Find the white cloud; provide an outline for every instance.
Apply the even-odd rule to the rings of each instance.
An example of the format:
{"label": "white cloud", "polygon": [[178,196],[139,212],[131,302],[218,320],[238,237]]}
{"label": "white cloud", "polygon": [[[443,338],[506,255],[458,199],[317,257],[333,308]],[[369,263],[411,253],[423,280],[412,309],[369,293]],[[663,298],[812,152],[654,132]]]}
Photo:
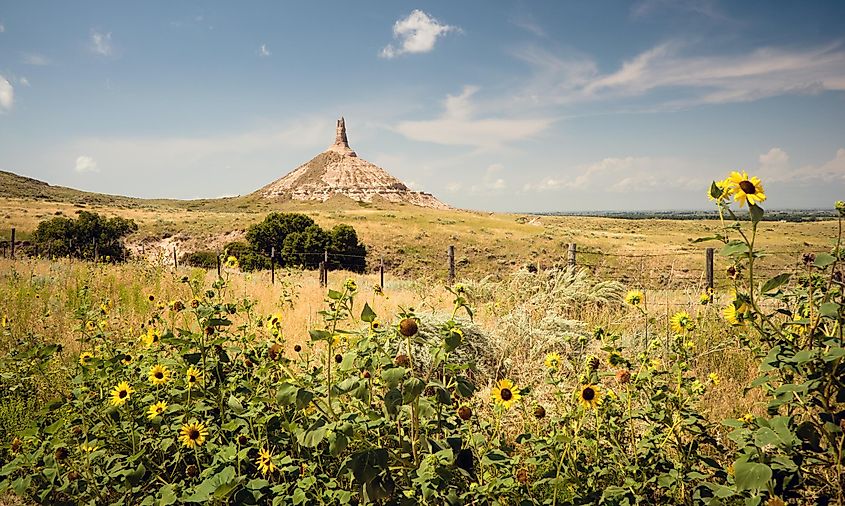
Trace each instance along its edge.
{"label": "white cloud", "polygon": [[398,47],[391,43],[381,50],[380,56],[389,59],[405,54],[426,53],[432,51],[438,38],[452,31],[461,31],[458,27],[444,24],[420,10],[415,10],[406,18],[396,21],[393,27],[394,37],[397,41]]}
{"label": "white cloud", "polygon": [[260,48],[259,49],[259,55],[263,57],[267,57],[271,55],[272,54],[268,48],[266,44],[261,44]]}
{"label": "white cloud", "polygon": [[83,155],[77,157],[75,165],[75,171],[79,173],[84,173],[99,172],[96,161],[92,157]]}
{"label": "white cloud", "polygon": [[509,142],[529,138],[538,134],[547,128],[554,120],[550,118],[477,118],[471,98],[480,88],[473,86],[465,86],[461,94],[448,96],[444,102],[444,111],[438,119],[400,122],[394,129],[409,139],[448,145],[462,145],[488,149],[500,147]]}
{"label": "white cloud", "polygon": [[0,75],[0,110],[8,111],[12,108],[14,101],[14,89],[11,84],[4,76]]}
{"label": "white cloud", "polygon": [[463,187],[463,185],[459,182],[452,181],[447,183],[445,188],[447,192],[452,193],[457,193],[461,191]]}
{"label": "white cloud", "polygon": [[0,33],[6,32],[5,31],[5,25],[2,23],[0,23]]}
{"label": "white cloud", "polygon": [[92,30],[90,40],[91,45],[90,48],[95,53],[104,56],[109,56],[113,54],[113,47],[111,41],[111,32],[105,33],[99,32],[95,30]]}
{"label": "white cloud", "polygon": [[527,192],[540,192],[554,190],[592,191],[618,193],[641,192],[651,192],[657,190],[677,192],[707,187],[704,178],[689,175],[707,173],[709,169],[696,163],[672,157],[630,156],[626,157],[609,157],[588,165],[577,167],[573,170],[566,170],[571,174],[545,178],[537,183],[524,184],[523,190]]}
{"label": "white cloud", "polygon": [[499,194],[508,187],[505,179],[498,176],[503,172],[504,166],[501,164],[496,163],[488,166],[485,170],[480,182],[471,186],[469,191],[474,194]]}
{"label": "white cloud", "polygon": [[679,108],[702,104],[713,104],[751,101],[779,95],[816,93],[827,90],[845,90],[845,50],[842,43],[799,49],[787,49],[767,47],[731,55],[687,56],[682,53],[686,46],[674,40],[651,48],[626,61],[615,71],[605,74],[599,73],[594,58],[568,55],[559,56],[539,48],[522,49],[513,54],[535,68],[535,75],[520,96],[524,98],[534,98],[541,102],[565,103],[645,96],[655,91],[669,89],[682,91],[685,98],[664,100],[662,106],[669,108]]}
{"label": "white cloud", "polygon": [[22,57],[22,62],[28,65],[39,66],[45,66],[51,64],[51,60],[45,56],[40,54],[34,53],[24,53]]}
{"label": "white cloud", "polygon": [[791,182],[801,184],[816,184],[820,181],[830,183],[845,183],[845,149],[839,148],[832,159],[820,165],[807,164],[797,168],[793,168],[790,162],[790,158],[786,151],[778,147],[774,147],[766,153],[759,156],[759,165],[757,171],[752,174],[760,177],[764,184],[769,183]]}
{"label": "white cloud", "polygon": [[27,78],[22,76],[23,77],[18,78],[18,82],[23,86],[28,87],[30,87],[30,83]]}
{"label": "white cloud", "polygon": [[679,12],[683,14],[697,14],[718,21],[726,21],[730,19],[723,14],[714,0],[642,0],[631,6],[631,14],[633,18],[645,17],[657,12],[672,11],[673,14]]}

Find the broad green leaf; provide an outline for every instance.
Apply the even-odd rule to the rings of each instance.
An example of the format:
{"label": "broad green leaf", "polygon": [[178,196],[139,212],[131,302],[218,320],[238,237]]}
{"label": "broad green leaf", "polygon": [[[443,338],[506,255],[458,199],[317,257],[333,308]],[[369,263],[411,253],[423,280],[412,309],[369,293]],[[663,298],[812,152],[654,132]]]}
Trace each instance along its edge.
{"label": "broad green leaf", "polygon": [[764,215],[764,209],[755,204],[749,206],[752,221],[753,225],[759,223],[762,219]]}
{"label": "broad green leaf", "polygon": [[244,412],[244,408],[241,402],[234,395],[230,395],[228,401],[228,405],[235,413],[239,415]]}
{"label": "broad green leaf", "polygon": [[834,263],[836,259],[832,254],[822,252],[824,253],[818,253],[815,258],[814,266],[818,268],[823,268]]}
{"label": "broad green leaf", "polygon": [[820,305],[819,309],[822,316],[832,318],[837,318],[840,308],[840,304],[833,302],[828,302]]}
{"label": "broad green leaf", "polygon": [[297,400],[298,387],[288,383],[282,383],[278,385],[276,395],[276,400],[282,404],[285,405],[293,404]]}
{"label": "broad green leaf", "polygon": [[770,292],[775,290],[784,284],[789,281],[791,275],[788,273],[784,273],[776,276],[768,280],[762,287],[761,292],[765,293]]}
{"label": "broad green leaf", "polygon": [[397,386],[402,380],[407,372],[407,369],[403,367],[393,367],[388,369],[384,369],[381,374],[382,380],[386,383],[388,387],[393,387]]}
{"label": "broad green leaf", "polygon": [[736,461],[734,464],[734,469],[736,485],[739,490],[761,490],[765,488],[772,476],[772,471],[770,467],[764,464],[742,461]]}
{"label": "broad green leaf", "polygon": [[411,402],[417,398],[423,391],[425,387],[425,383],[421,379],[414,377],[410,377],[403,384],[403,400],[406,404]]}
{"label": "broad green leaf", "polygon": [[725,256],[733,256],[739,254],[747,254],[749,250],[748,245],[741,241],[733,241],[723,247],[720,251],[720,255]]}
{"label": "broad green leaf", "polygon": [[371,309],[367,302],[365,303],[361,315],[361,320],[365,322],[370,323],[375,320],[376,316],[375,312]]}

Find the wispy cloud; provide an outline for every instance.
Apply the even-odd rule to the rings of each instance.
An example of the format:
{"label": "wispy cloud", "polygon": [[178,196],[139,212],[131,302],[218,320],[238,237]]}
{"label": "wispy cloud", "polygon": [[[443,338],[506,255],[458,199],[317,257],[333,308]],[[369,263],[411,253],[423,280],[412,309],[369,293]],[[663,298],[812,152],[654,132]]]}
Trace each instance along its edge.
{"label": "wispy cloud", "polygon": [[36,53],[23,53],[22,57],[22,61],[24,64],[36,66],[46,66],[52,64],[51,60],[47,57],[43,55]]}
{"label": "wispy cloud", "polygon": [[469,189],[470,193],[477,194],[492,195],[499,194],[508,188],[507,182],[501,175],[504,169],[503,164],[495,163],[486,168],[480,182],[472,185]]}
{"label": "wispy cloud", "polygon": [[74,170],[79,173],[86,173],[99,172],[96,160],[89,156],[83,156],[77,156]]}
{"label": "wispy cloud", "polygon": [[554,103],[566,103],[638,97],[648,97],[661,90],[681,90],[685,98],[657,99],[664,108],[682,108],[696,105],[744,102],[786,94],[805,94],[831,90],[845,90],[845,50],[840,42],[803,49],[788,49],[767,47],[732,55],[690,56],[684,55],[685,44],[673,40],[656,46],[626,61],[615,71],[605,74],[598,73],[595,60],[582,56],[558,56],[544,49],[528,48],[516,51],[515,55],[535,68],[535,77],[519,96]]}
{"label": "wispy cloud", "polygon": [[26,77],[22,76],[17,79],[19,84],[22,86],[29,87],[30,87],[30,83],[28,79]]}
{"label": "wispy cloud", "polygon": [[547,38],[547,33],[533,17],[526,14],[524,14],[510,20],[512,24],[539,37]]}
{"label": "wispy cloud", "polygon": [[90,49],[96,54],[104,56],[111,56],[114,52],[111,39],[111,32],[105,33],[94,30],[92,30],[90,38]]}
{"label": "wispy cloud", "polygon": [[439,21],[420,10],[414,10],[408,17],[396,21],[393,27],[393,32],[396,45],[392,43],[383,48],[380,54],[381,57],[390,59],[404,54],[425,53],[432,51],[438,39],[450,32],[461,31],[458,27],[440,23]]}
{"label": "wispy cloud", "polygon": [[14,102],[14,89],[10,82],[2,75],[0,75],[0,111],[10,111]]}
{"label": "wispy cloud", "polygon": [[702,178],[691,174],[706,173],[705,167],[697,167],[697,163],[687,160],[670,157],[635,156],[609,157],[594,163],[568,170],[558,176],[545,178],[538,182],[525,184],[523,190],[527,192],[538,192],[560,190],[608,192],[613,193],[647,192],[670,188],[674,191],[704,188],[706,181]]}
{"label": "wispy cloud", "polygon": [[268,57],[272,54],[266,44],[261,44],[259,48],[259,55],[262,57]]}
{"label": "wispy cloud", "polygon": [[834,182],[845,183],[845,148],[839,148],[832,159],[818,165],[808,164],[798,167],[793,167],[789,156],[786,151],[779,147],[773,147],[766,153],[760,155],[758,159],[759,165],[756,174],[762,178],[764,183],[768,182],[775,183],[785,182],[797,184],[818,184],[822,182],[830,183]]}
{"label": "wispy cloud", "polygon": [[0,23],[0,33],[4,33],[5,31],[5,26],[1,21]]}
{"label": "wispy cloud", "polygon": [[714,0],[640,0],[631,7],[631,16],[635,18],[640,18],[645,17],[662,12],[669,11],[675,14],[679,12],[698,15],[715,20],[722,21],[729,19],[721,10]]}
{"label": "wispy cloud", "polygon": [[437,118],[429,120],[404,121],[395,126],[395,130],[410,139],[448,145],[472,146],[484,149],[496,148],[513,141],[529,138],[540,133],[553,123],[554,119],[545,117],[530,118],[518,117],[477,117],[471,99],[480,89],[475,86],[465,86],[460,95],[449,95],[444,102],[444,112]]}

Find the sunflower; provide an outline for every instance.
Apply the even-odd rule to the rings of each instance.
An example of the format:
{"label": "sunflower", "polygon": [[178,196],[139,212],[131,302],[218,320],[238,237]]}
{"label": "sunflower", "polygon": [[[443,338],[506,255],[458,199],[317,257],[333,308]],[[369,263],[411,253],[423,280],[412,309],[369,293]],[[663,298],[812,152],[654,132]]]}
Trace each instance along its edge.
{"label": "sunflower", "polygon": [[350,278],[349,278],[344,282],[344,287],[347,291],[352,292],[358,291],[357,290],[357,284],[354,279]]}
{"label": "sunflower", "polygon": [[579,401],[585,409],[595,408],[601,401],[601,393],[600,388],[592,384],[582,385],[578,397]]}
{"label": "sunflower", "polygon": [[86,366],[90,365],[90,360],[94,357],[93,353],[87,351],[80,353],[79,360],[79,364],[82,366]]}
{"label": "sunflower", "polygon": [[146,334],[142,334],[141,338],[145,345],[149,347],[159,343],[160,341],[160,334],[157,330],[152,327],[148,327]]}
{"label": "sunflower", "polygon": [[492,389],[491,395],[494,401],[503,405],[508,410],[514,402],[520,400],[521,396],[518,389],[517,389],[512,381],[508,379],[504,379],[498,382],[497,386]]}
{"label": "sunflower", "polygon": [[547,354],[544,361],[545,365],[547,368],[555,370],[559,368],[561,362],[561,358],[559,354],[555,352]]}
{"label": "sunflower", "polygon": [[699,303],[702,305],[708,305],[711,301],[711,294],[704,292],[705,293],[701,293],[699,299]]}
{"label": "sunflower", "polygon": [[205,425],[200,422],[191,422],[191,423],[183,425],[180,432],[180,439],[184,447],[192,448],[200,446],[205,442],[205,440],[208,435],[208,431]]}
{"label": "sunflower", "polygon": [[86,441],[81,444],[79,448],[83,452],[87,453],[91,453],[98,450],[99,446],[98,445],[94,445]]}
{"label": "sunflower", "polygon": [[94,331],[96,327],[94,322],[92,321],[87,321],[85,327],[87,332],[92,332]]}
{"label": "sunflower", "polygon": [[721,181],[714,181],[708,190],[707,195],[709,200],[714,201],[724,201],[730,198],[731,193],[730,188],[731,184],[728,178]]}
{"label": "sunflower", "polygon": [[745,204],[754,205],[767,199],[766,198],[762,184],[757,176],[749,178],[746,172],[739,173],[735,171],[730,174],[726,181],[729,185],[728,187],[735,200],[743,207]]}
{"label": "sunflower", "polygon": [[228,256],[227,260],[226,261],[226,266],[230,268],[234,269],[239,267],[239,263],[237,258],[234,256]]}
{"label": "sunflower", "polygon": [[192,388],[193,386],[198,384],[200,380],[201,374],[199,370],[193,366],[190,366],[186,372],[186,382],[189,388]]}
{"label": "sunflower", "polygon": [[257,465],[262,474],[266,475],[271,474],[277,471],[277,467],[272,461],[273,456],[269,450],[262,448],[259,452],[256,462]]}
{"label": "sunflower", "polygon": [[376,332],[380,331],[382,329],[382,325],[380,321],[377,319],[373,319],[371,323],[370,322],[370,327],[371,331]]}
{"label": "sunflower", "polygon": [[644,295],[642,291],[638,290],[631,290],[627,292],[625,298],[625,302],[630,305],[636,307],[640,306],[644,301]]}
{"label": "sunflower", "polygon": [[112,405],[116,406],[120,406],[126,403],[129,399],[134,391],[126,381],[123,381],[113,388],[111,395],[112,397],[111,401]]}
{"label": "sunflower", "polygon": [[714,385],[718,385],[720,381],[720,378],[718,374],[714,372],[715,373],[710,373],[708,374],[708,378]]}
{"label": "sunflower", "polygon": [[158,416],[162,415],[165,410],[167,409],[168,405],[165,401],[160,401],[148,407],[148,419],[152,420]]}
{"label": "sunflower", "polygon": [[685,311],[680,311],[672,316],[670,320],[670,326],[673,331],[678,334],[693,330],[695,326],[694,322],[689,314]]}
{"label": "sunflower", "polygon": [[170,375],[170,371],[164,366],[160,364],[157,364],[150,369],[149,374],[149,380],[152,384],[157,386],[165,384],[168,382]]}
{"label": "sunflower", "polygon": [[11,321],[5,314],[0,318],[0,328],[5,328],[9,326]]}
{"label": "sunflower", "polygon": [[124,365],[128,365],[132,362],[133,358],[132,355],[128,354],[129,353],[124,353],[121,362]]}

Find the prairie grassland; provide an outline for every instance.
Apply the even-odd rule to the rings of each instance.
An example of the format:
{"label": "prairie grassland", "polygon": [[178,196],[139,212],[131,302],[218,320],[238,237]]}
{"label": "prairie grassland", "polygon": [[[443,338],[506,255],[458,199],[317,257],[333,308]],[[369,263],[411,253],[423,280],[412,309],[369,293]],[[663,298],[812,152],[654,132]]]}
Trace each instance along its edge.
{"label": "prairie grassland", "polygon": [[[578,264],[591,266],[603,277],[620,277],[625,282],[663,286],[670,280],[687,281],[703,272],[704,250],[709,243],[692,243],[695,239],[714,235],[720,228],[720,222],[711,220],[634,220],[592,217],[540,216],[455,210],[436,210],[379,202],[370,204],[356,203],[344,198],[330,199],[327,203],[285,202],[272,203],[244,197],[223,201],[134,201],[130,204],[86,204],[9,198],[0,200],[0,240],[8,239],[9,229],[15,226],[20,240],[25,240],[41,221],[61,214],[72,217],[80,209],[136,220],[141,229],[127,240],[138,252],[142,243],[148,255],[169,254],[174,246],[180,254],[203,248],[222,248],[227,242],[239,238],[249,226],[260,221],[271,211],[308,213],[322,228],[345,222],[352,225],[368,248],[371,268],[382,258],[392,276],[403,278],[427,277],[443,280],[446,276],[446,245],[456,244],[456,260],[460,275],[474,278],[509,271],[527,264],[537,264],[548,267],[565,261],[568,243],[578,243]],[[828,249],[836,228],[835,220],[803,223],[766,222],[760,225],[761,248],[777,252],[766,261],[774,269],[795,265],[805,250]]]}

